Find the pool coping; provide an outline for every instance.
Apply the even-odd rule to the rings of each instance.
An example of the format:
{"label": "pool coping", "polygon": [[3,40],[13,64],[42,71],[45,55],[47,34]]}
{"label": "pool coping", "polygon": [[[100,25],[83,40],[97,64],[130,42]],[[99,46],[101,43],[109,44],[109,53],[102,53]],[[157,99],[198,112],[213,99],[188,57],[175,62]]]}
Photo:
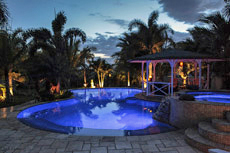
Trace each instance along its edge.
{"label": "pool coping", "polygon": [[[41,105],[45,105],[46,104],[60,102],[65,100],[69,100],[74,98],[74,96],[71,96],[71,97],[63,99],[59,99],[54,101],[40,102],[32,104],[22,110],[17,113],[17,116],[22,112],[27,109]],[[152,127],[148,127],[144,129],[134,130],[122,130],[125,133],[130,133],[130,132],[131,131],[131,133],[136,133],[135,135],[123,135],[126,136],[141,136],[150,135],[152,134],[147,134],[146,131],[150,131],[149,129],[153,128]],[[27,122],[22,119],[17,119],[24,124],[33,128],[35,128],[41,130],[57,133],[59,133],[68,134],[66,133],[60,132],[53,130],[52,130],[48,128],[40,127],[41,126],[36,127],[36,126]],[[161,132],[159,133],[165,133],[175,131],[179,129],[175,127],[167,123],[166,123],[159,121],[157,121],[162,123],[162,125],[167,124],[171,129],[170,131],[166,131],[164,130]],[[70,89],[72,90],[93,89],[91,88],[83,88],[81,89]],[[158,102],[156,101],[152,101],[144,99],[140,99],[142,100],[150,102]],[[68,128],[67,126],[58,125],[56,125],[64,128]],[[126,89],[136,89],[138,88],[134,88],[128,87],[130,88],[125,88]],[[108,89],[117,89],[116,87],[114,88],[105,88]],[[104,130],[102,129],[97,129],[102,131]],[[95,89],[101,89],[99,88],[92,88]],[[124,88],[118,88],[118,89],[122,89],[124,89]],[[140,134],[141,133],[145,132],[144,133],[146,134]],[[82,128],[84,129],[88,129],[88,128]],[[90,130],[95,130],[93,129],[89,129]],[[120,131],[118,130],[113,130],[116,131]],[[140,89],[139,89],[137,90],[142,90]],[[159,134],[157,133],[156,133],[154,134]],[[110,130],[109,128],[108,130]],[[139,134],[137,134],[138,132]],[[111,130],[112,132],[112,129]]]}
{"label": "pool coping", "polygon": [[[34,105],[34,101],[30,101],[21,105],[14,106],[14,110],[12,112],[8,112],[6,118],[0,118],[0,126],[1,124],[0,133],[1,137],[0,138],[0,151],[7,152],[34,152],[32,153],[40,152],[38,153],[47,152],[51,153],[64,152],[74,152],[90,153],[94,152],[105,153],[113,153],[117,152],[121,153],[130,152],[137,152],[144,153],[154,151],[159,152],[172,151],[176,153],[182,153],[189,150],[193,152],[201,153],[194,148],[189,146],[184,140],[184,130],[180,130],[157,134],[152,135],[140,136],[114,136],[110,137],[106,136],[80,136],[63,134],[45,131],[29,127],[18,121],[16,117],[19,112],[24,109],[30,107]],[[39,103],[35,103],[36,106]]]}

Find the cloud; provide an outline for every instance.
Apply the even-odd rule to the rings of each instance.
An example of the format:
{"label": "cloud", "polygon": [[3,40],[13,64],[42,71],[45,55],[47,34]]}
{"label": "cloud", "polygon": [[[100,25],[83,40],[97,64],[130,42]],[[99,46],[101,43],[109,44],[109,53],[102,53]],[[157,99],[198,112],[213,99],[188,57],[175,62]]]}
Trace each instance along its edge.
{"label": "cloud", "polygon": [[197,22],[200,16],[206,12],[210,12],[214,10],[220,10],[224,5],[224,1],[222,0],[158,0],[158,2],[162,5],[163,11],[168,13],[168,15],[178,21],[184,21],[185,23],[189,23],[191,24]]}
{"label": "cloud", "polygon": [[121,27],[122,28],[127,29],[128,27],[129,21],[120,19],[106,19],[105,21],[110,23],[115,24]]}
{"label": "cloud", "polygon": [[96,57],[104,58],[107,59],[105,58],[110,58],[112,57],[102,53],[94,53],[95,58]]}
{"label": "cloud", "polygon": [[94,13],[90,13],[89,16],[97,17],[106,18],[111,18],[111,16],[106,16],[98,12]]}
{"label": "cloud", "polygon": [[[95,58],[103,58],[111,64],[114,63],[114,59],[111,56],[115,53],[121,50],[120,49],[120,48],[116,46],[119,42],[119,40],[120,36],[114,35],[107,35],[110,34],[115,34],[111,32],[105,32],[105,34],[98,33],[94,33],[96,34],[96,37],[94,38],[88,38],[84,46],[92,46],[97,48],[97,50],[95,51],[93,51],[95,56]],[[177,42],[180,41],[185,40],[185,39],[190,37],[189,33],[177,32],[176,30],[172,36],[172,37],[176,43]]]}
{"label": "cloud", "polygon": [[102,20],[106,21],[104,22],[108,22],[108,23],[117,25],[124,29],[127,29],[128,27],[129,21],[121,19],[112,18],[111,16],[106,16],[98,12],[94,13],[90,13],[89,16],[102,18]]}
{"label": "cloud", "polygon": [[116,47],[117,43],[118,45],[119,39],[118,41],[119,36],[113,36],[109,35],[109,36],[105,34],[95,33],[96,34],[96,38],[88,38],[86,44],[85,42],[85,46],[92,46],[98,48],[96,49],[98,50],[94,51],[95,57],[99,57],[104,58],[110,63],[114,63],[113,58],[111,58],[111,54],[112,55],[116,52],[120,51],[120,48]]}
{"label": "cloud", "polygon": [[174,35],[171,36],[175,42],[177,42],[185,40],[188,38],[191,38],[191,35],[188,33],[182,32],[174,31]]}
{"label": "cloud", "polygon": [[112,35],[116,33],[113,32],[104,32],[107,34]]}

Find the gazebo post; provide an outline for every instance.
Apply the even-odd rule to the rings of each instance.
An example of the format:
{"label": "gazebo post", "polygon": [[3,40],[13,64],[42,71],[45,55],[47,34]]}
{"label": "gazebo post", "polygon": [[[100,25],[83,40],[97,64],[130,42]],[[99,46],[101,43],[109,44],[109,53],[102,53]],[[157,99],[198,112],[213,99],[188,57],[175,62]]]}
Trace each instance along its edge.
{"label": "gazebo post", "polygon": [[209,89],[209,85],[210,73],[210,64],[208,62],[207,67],[207,89]]}
{"label": "gazebo post", "polygon": [[197,60],[197,62],[199,66],[199,89],[203,88],[201,86],[201,79],[202,73],[201,75],[202,71],[201,72],[202,67],[201,67],[202,65],[201,61],[202,62],[201,60]]}
{"label": "gazebo post", "polygon": [[176,72],[175,74],[176,70],[176,64],[175,62],[174,69],[174,78],[176,78]]}
{"label": "gazebo post", "polygon": [[149,88],[148,84],[149,72],[149,63],[151,62],[147,61],[146,66],[146,86],[147,84],[146,89],[146,96],[150,95],[149,94]]}
{"label": "gazebo post", "polygon": [[153,63],[153,82],[155,82],[156,78],[156,70],[155,72],[156,64],[158,63],[154,62]]}
{"label": "gazebo post", "polygon": [[197,77],[197,63],[196,60],[194,64],[195,70],[195,74],[194,75],[196,76],[194,77],[196,81]]}
{"label": "gazebo post", "polygon": [[174,73],[174,66],[177,60],[169,60],[168,62],[170,63],[171,69],[171,96],[173,96],[173,87]]}
{"label": "gazebo post", "polygon": [[142,93],[144,90],[144,62],[142,62]]}

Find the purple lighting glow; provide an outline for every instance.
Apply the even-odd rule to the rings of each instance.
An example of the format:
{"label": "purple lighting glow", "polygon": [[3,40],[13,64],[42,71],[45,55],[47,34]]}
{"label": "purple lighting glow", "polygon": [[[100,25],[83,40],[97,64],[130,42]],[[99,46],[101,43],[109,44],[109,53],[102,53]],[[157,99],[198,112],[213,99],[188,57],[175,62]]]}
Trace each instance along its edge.
{"label": "purple lighting glow", "polygon": [[219,102],[220,103],[230,103],[230,93],[218,92],[187,92],[187,94],[189,94],[194,95],[195,99],[201,101]]}
{"label": "purple lighting glow", "polygon": [[[67,100],[40,105],[29,108],[25,110],[18,114],[18,119],[24,123],[28,125],[36,128],[58,132],[65,133],[80,135],[120,135],[135,135],[152,134],[167,131],[172,129],[169,125],[159,122],[151,118],[153,114],[159,105],[159,103],[155,102],[150,102],[136,99],[132,96],[142,91],[138,89],[133,89],[109,88],[107,89],[89,89],[73,90],[75,97],[74,99]],[[102,131],[106,130],[106,132]]]}

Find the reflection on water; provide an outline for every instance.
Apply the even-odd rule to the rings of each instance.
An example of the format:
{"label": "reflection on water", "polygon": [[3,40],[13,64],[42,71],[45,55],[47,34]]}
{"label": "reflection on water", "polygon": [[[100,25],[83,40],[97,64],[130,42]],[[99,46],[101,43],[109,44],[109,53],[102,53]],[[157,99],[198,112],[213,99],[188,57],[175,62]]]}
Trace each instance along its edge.
{"label": "reflection on water", "polygon": [[134,98],[134,95],[142,91],[141,90],[133,89],[85,89],[81,90],[74,90],[74,99],[58,102],[50,103],[29,108],[18,114],[18,119],[25,123],[37,128],[59,132],[80,135],[98,135],[109,136],[136,135],[151,134],[169,130],[171,128],[166,124],[164,124],[152,119],[152,115],[156,110],[159,105],[159,103],[145,101]]}
{"label": "reflection on water", "polygon": [[14,111],[14,107],[12,106],[10,107],[4,108],[0,108],[0,119],[4,119],[7,118],[7,114]]}

